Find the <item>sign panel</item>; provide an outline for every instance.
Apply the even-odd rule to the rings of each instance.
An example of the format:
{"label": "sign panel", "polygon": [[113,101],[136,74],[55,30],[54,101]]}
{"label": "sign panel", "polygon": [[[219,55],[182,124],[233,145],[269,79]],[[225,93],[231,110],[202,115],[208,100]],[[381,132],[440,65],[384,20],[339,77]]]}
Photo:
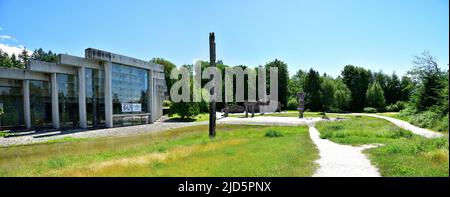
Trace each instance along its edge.
{"label": "sign panel", "polygon": [[121,103],[121,106],[122,112],[132,112],[132,104],[130,103]]}
{"label": "sign panel", "polygon": [[141,112],[142,111],[141,104],[132,104],[132,111],[135,112]]}
{"label": "sign panel", "polygon": [[142,110],[142,105],[138,103],[121,103],[121,106],[122,112],[141,112]]}

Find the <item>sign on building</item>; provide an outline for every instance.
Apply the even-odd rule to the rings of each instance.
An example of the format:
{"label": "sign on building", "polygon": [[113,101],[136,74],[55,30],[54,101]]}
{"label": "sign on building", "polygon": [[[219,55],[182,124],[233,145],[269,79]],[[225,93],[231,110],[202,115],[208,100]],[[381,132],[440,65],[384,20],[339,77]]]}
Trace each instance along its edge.
{"label": "sign on building", "polygon": [[142,110],[141,104],[135,103],[121,103],[122,111],[123,112],[141,112]]}

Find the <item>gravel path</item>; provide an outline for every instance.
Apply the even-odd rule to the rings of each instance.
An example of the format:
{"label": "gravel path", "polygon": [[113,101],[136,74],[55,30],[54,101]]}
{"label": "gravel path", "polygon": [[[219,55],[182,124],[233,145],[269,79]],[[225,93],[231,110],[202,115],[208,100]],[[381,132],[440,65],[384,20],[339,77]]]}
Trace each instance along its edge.
{"label": "gravel path", "polygon": [[283,126],[289,126],[308,125],[312,125],[316,122],[324,119],[318,118],[309,118],[301,119],[294,117],[277,117],[261,116],[257,116],[259,117],[247,118],[240,118],[230,117],[219,119],[217,122],[220,124],[239,124],[258,125],[262,125]]}
{"label": "gravel path", "polygon": [[377,145],[366,145],[358,147],[351,146],[347,145],[341,145],[330,141],[325,139],[321,139],[319,133],[315,127],[309,127],[309,131],[311,139],[316,145],[319,150],[320,159],[316,161],[320,166],[313,176],[318,177],[379,177],[381,176],[376,167],[372,165],[367,157],[361,151],[368,148],[373,148]]}
{"label": "gravel path", "polygon": [[83,130],[79,129],[77,130],[63,131],[41,132],[33,132],[35,131],[16,133],[20,135],[20,136],[7,137],[5,138],[0,138],[0,146],[7,146],[25,144],[35,143],[64,138],[66,137],[81,138],[96,137],[119,136],[124,136],[140,134],[144,133],[157,132],[163,131],[175,128],[198,125],[207,124],[209,122],[156,122],[153,124],[112,128],[92,130]]}
{"label": "gravel path", "polygon": [[443,134],[426,129],[420,128],[409,123],[405,121],[389,117],[377,115],[375,114],[370,114],[356,113],[352,113],[355,115],[360,115],[367,116],[384,119],[389,121],[401,128],[408,130],[418,135],[420,135],[427,138],[434,138],[441,137],[444,135]]}

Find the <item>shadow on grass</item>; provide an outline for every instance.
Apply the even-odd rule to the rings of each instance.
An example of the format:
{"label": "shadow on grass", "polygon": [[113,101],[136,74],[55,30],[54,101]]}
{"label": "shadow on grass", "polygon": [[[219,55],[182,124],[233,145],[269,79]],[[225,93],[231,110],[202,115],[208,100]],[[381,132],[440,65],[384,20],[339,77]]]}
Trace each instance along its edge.
{"label": "shadow on grass", "polygon": [[198,119],[190,118],[183,118],[185,119],[181,118],[172,118],[168,119],[161,122],[194,122]]}

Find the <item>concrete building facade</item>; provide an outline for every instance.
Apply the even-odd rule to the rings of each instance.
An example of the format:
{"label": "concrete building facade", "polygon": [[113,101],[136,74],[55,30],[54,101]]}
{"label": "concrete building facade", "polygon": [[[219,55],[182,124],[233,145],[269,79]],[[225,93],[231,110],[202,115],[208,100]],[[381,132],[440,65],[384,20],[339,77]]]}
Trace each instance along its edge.
{"label": "concrete building facade", "polygon": [[134,58],[108,52],[88,47],[85,51],[85,57],[78,57],[59,53],[56,63],[52,63],[33,60],[28,61],[26,69],[8,69],[0,68],[0,107],[4,113],[0,119],[0,128],[19,127],[33,128],[42,127],[65,128],[78,127],[82,128],[113,127],[152,123],[162,116],[162,101],[167,90],[164,75],[163,66]]}

